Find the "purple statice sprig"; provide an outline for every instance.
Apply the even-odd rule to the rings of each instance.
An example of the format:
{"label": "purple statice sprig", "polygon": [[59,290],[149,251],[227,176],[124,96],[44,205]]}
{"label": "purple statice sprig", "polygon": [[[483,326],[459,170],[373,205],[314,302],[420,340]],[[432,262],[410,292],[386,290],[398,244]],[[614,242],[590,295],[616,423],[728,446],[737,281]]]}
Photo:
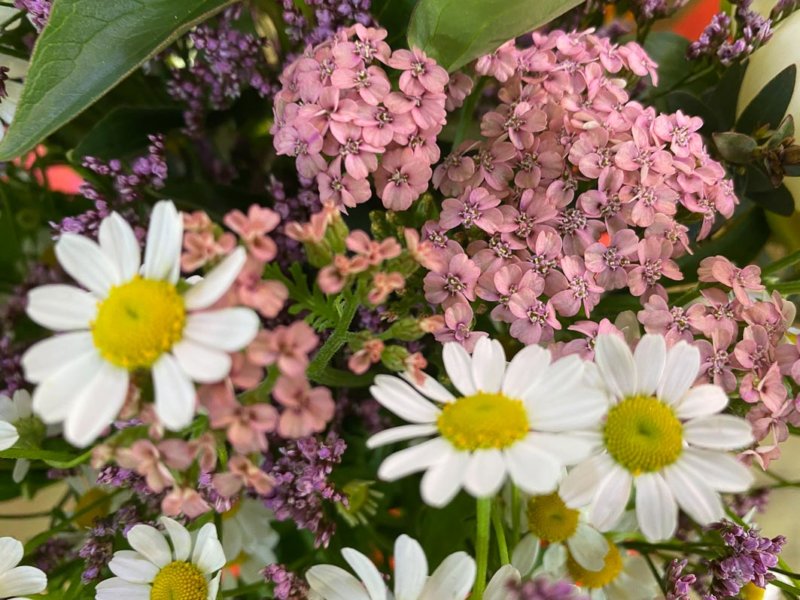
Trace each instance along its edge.
{"label": "purple statice sprig", "polygon": [[306,4],[313,9],[313,19],[308,19],[293,0],[282,0],[284,22],[286,27],[286,33],[290,40],[304,47],[317,44],[331,38],[339,28],[359,23],[365,26],[373,25],[374,21],[370,12],[371,0],[307,0]]}
{"label": "purple statice sprig", "polygon": [[276,600],[304,600],[308,597],[309,587],[303,579],[281,564],[276,564],[267,565],[263,571],[266,581],[274,584],[273,595]]}
{"label": "purple statice sprig", "polygon": [[688,560],[673,559],[668,565],[665,577],[666,585],[666,600],[690,600],[690,592],[697,579],[695,575],[690,573],[684,574],[683,572],[688,563]]}
{"label": "purple statice sprig", "polygon": [[335,525],[325,509],[338,502],[347,502],[346,495],[339,491],[329,479],[334,467],[340,463],[346,447],[345,442],[334,433],[330,433],[324,440],[312,436],[288,442],[278,450],[278,458],[267,461],[266,470],[276,483],[272,492],[263,498],[265,506],[274,512],[277,521],[291,519],[300,528],[314,533],[316,546],[327,546],[335,530]]}
{"label": "purple statice sprig", "polygon": [[26,11],[28,18],[33,25],[37,32],[41,32],[49,19],[52,4],[52,0],[15,0],[14,5],[18,9]]}
{"label": "purple statice sprig", "polygon": [[581,595],[575,586],[565,581],[552,581],[541,577],[530,581],[520,582],[512,581],[508,583],[508,600],[588,600],[588,597]]}
{"label": "purple statice sprig", "polygon": [[[755,11],[751,9],[752,0],[738,0],[732,3],[736,6],[733,15],[733,20],[727,13],[721,12],[714,16],[697,41],[693,42],[687,50],[687,56],[691,59],[708,58],[725,66],[741,61],[749,56],[759,47],[769,40],[773,32],[773,22],[771,18],[764,17]],[[731,27],[735,19],[736,27]]]}

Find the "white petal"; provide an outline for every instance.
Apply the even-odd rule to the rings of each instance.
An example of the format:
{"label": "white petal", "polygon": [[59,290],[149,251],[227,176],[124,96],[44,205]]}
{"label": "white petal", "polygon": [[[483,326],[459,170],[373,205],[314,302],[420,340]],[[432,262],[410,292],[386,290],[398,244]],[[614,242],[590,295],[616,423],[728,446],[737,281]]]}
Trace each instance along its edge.
{"label": "white petal", "polygon": [[47,586],[47,579],[45,573],[39,569],[29,566],[20,566],[0,574],[0,593],[7,597],[12,597],[24,594],[37,594],[43,592]]}
{"label": "white petal", "polygon": [[721,412],[728,405],[728,397],[722,388],[716,385],[710,384],[703,384],[690,389],[682,398],[676,407],[676,412],[678,417],[685,420],[711,415]]}
{"label": "white petal", "polygon": [[751,470],[732,456],[717,451],[694,448],[686,448],[679,460],[685,468],[693,470],[697,476],[702,477],[711,488],[720,492],[737,493],[746,491],[752,485],[754,478]]}
{"label": "white petal", "polygon": [[498,340],[491,340],[487,337],[482,337],[477,342],[471,358],[473,379],[477,389],[486,392],[494,393],[499,391],[503,381],[506,363],[504,349]]}
{"label": "white petal", "polygon": [[189,340],[185,339],[174,345],[171,351],[186,374],[194,381],[201,383],[214,383],[220,381],[228,375],[231,367],[231,358],[227,353],[212,349]]}
{"label": "white petal", "polygon": [[198,533],[192,556],[192,563],[196,565],[203,573],[210,574],[222,569],[226,563],[226,558],[217,534],[216,527],[211,523],[207,523],[202,527]]}
{"label": "white petal", "polygon": [[604,381],[609,390],[619,398],[634,395],[637,385],[636,365],[629,347],[623,340],[614,335],[604,334],[597,336],[595,347],[595,362],[598,366]]}
{"label": "white petal", "polygon": [[16,460],[12,473],[12,479],[15,483],[19,484],[24,480],[28,473],[31,465],[31,460],[21,458]]}
{"label": "white petal", "polygon": [[509,595],[508,587],[510,583],[519,583],[521,579],[520,573],[513,565],[505,565],[496,571],[486,588],[483,598],[485,600],[507,600]]}
{"label": "white petal", "polygon": [[188,310],[198,310],[210,307],[224,295],[235,281],[246,261],[247,253],[243,247],[238,247],[221,262],[198,283],[194,285],[185,293],[184,299]]}
{"label": "white petal", "polygon": [[754,441],[751,424],[744,419],[731,415],[721,414],[694,419],[684,424],[684,439],[691,445],[712,449],[727,450],[741,449]]}
{"label": "white petal", "polygon": [[383,406],[404,420],[414,423],[434,423],[438,417],[441,411],[429,401],[424,398],[405,382],[397,377],[385,375],[379,375],[375,377],[375,385],[371,386],[370,391],[373,397]]}
{"label": "white petal", "polygon": [[118,415],[123,405],[128,392],[129,376],[127,371],[115,366],[110,363],[104,362],[91,380],[85,382],[85,387],[79,395],[66,418],[64,430],[64,436],[72,444],[79,447],[85,447],[95,440],[114,420]]}
{"label": "white petal", "polygon": [[630,497],[632,482],[631,475],[621,467],[615,466],[599,485],[589,510],[590,520],[600,531],[608,531],[616,525],[623,513]]}
{"label": "white petal", "polygon": [[421,424],[417,425],[408,425],[391,428],[378,433],[370,437],[367,441],[367,448],[372,449],[397,442],[432,435],[438,431],[436,425]]}
{"label": "white petal", "polygon": [[511,479],[520,489],[530,494],[545,494],[554,491],[557,487],[563,471],[563,464],[553,455],[530,443],[527,439],[516,443],[504,451],[507,466]]}
{"label": "white petal", "polygon": [[395,562],[394,575],[394,595],[397,600],[415,599],[419,597],[428,576],[428,564],[424,551],[417,541],[404,534],[398,537],[394,546],[394,558]]}
{"label": "white petal", "polygon": [[322,600],[371,600],[360,582],[353,576],[343,569],[332,565],[315,565],[306,572],[306,579],[312,590],[321,596]]}
{"label": "white petal", "polygon": [[393,481],[422,470],[440,462],[449,455],[451,447],[449,443],[440,437],[438,437],[397,452],[386,458],[380,466],[378,474],[380,478],[386,481]]}
{"label": "white petal", "polygon": [[557,433],[553,434],[536,432],[528,438],[528,443],[556,457],[565,465],[572,466],[587,458],[597,446],[597,442],[601,440],[600,436],[593,437],[586,435],[573,434],[575,435]]}
{"label": "white petal", "polygon": [[513,398],[524,398],[530,388],[537,384],[547,369],[552,358],[549,351],[537,345],[531,345],[525,347],[516,354],[507,367],[502,389],[503,393]]}
{"label": "white petal", "polygon": [[155,565],[161,568],[172,562],[172,554],[165,538],[158,530],[151,526],[142,524],[138,524],[131,528],[127,535],[127,539],[130,546]]}
{"label": "white petal", "polygon": [[604,566],[605,562],[605,558],[609,550],[609,544],[607,539],[593,527],[583,522],[579,522],[575,532],[567,541],[567,545],[572,556],[576,562],[586,569],[592,571],[600,571]]}
{"label": "white petal", "polygon": [[418,600],[465,600],[475,581],[476,571],[475,561],[464,552],[458,552],[448,556],[433,573],[424,588]]}
{"label": "white petal", "polygon": [[18,418],[27,418],[32,416],[32,398],[30,394],[27,390],[18,390],[14,392],[13,399],[13,403],[17,412]]}
{"label": "white petal", "polygon": [[130,583],[116,577],[112,577],[99,583],[96,588],[95,600],[150,600],[151,587],[148,585]]}
{"label": "white petal", "polygon": [[555,543],[549,545],[543,554],[542,561],[542,568],[544,572],[554,576],[558,574],[563,573],[566,566],[567,556],[567,549],[565,545],[561,543]]}
{"label": "white petal", "polygon": [[380,573],[371,561],[361,553],[351,548],[343,548],[342,555],[347,563],[351,566],[366,588],[371,600],[386,600],[388,591]]}
{"label": "white petal", "polygon": [[129,582],[145,584],[153,581],[159,571],[159,568],[136,551],[122,550],[115,553],[109,564],[110,571],[117,576]]}
{"label": "white petal", "polygon": [[155,407],[158,417],[167,428],[173,431],[177,431],[189,425],[195,413],[196,391],[191,381],[175,359],[170,354],[166,353],[152,366],[152,373],[155,396]]}
{"label": "white petal", "polygon": [[0,421],[4,421],[8,423],[13,423],[18,420],[19,416],[17,409],[12,399],[4,395],[0,395]]}
{"label": "white petal", "polygon": [[148,279],[165,280],[176,283],[179,273],[180,254],[182,245],[183,229],[182,218],[171,201],[160,201],[153,207],[150,223],[147,234],[143,272],[143,276]]}
{"label": "white petal", "polygon": [[460,344],[454,342],[444,343],[443,352],[443,360],[446,371],[452,383],[465,397],[476,393],[477,389],[472,374],[472,361],[470,356],[467,352]]}
{"label": "white petal", "polygon": [[0,537],[0,573],[6,572],[19,564],[23,557],[24,553],[24,549],[22,543],[14,538],[10,537]]}
{"label": "white petal", "polygon": [[442,507],[448,504],[456,495],[463,485],[470,458],[468,453],[457,451],[451,447],[441,461],[434,464],[425,472],[421,484],[421,495],[424,502],[432,507]]}
{"label": "white petal", "polygon": [[680,461],[664,470],[664,477],[680,507],[693,519],[700,525],[707,525],[724,517],[724,511],[719,494],[713,491],[700,476],[695,476],[691,469],[683,468]]}
{"label": "white petal", "polygon": [[184,334],[189,339],[211,348],[228,352],[235,352],[247,346],[253,339],[258,332],[259,320],[255,312],[249,309],[240,307],[235,307],[199,313],[193,313],[188,316]]}
{"label": "white petal", "polygon": [[105,297],[112,286],[122,283],[120,274],[113,262],[103,251],[97,243],[83,236],[70,233],[63,233],[55,246],[55,252],[59,262],[64,269],[73,279],[98,297]]}
{"label": "white petal", "polygon": [[191,535],[186,528],[176,521],[166,516],[161,516],[160,521],[166,530],[172,542],[175,560],[180,561],[187,561],[190,555],[192,547]]}
{"label": "white petal", "polygon": [[676,405],[680,399],[684,396],[696,379],[700,368],[700,354],[698,349],[684,341],[680,341],[668,351],[665,368],[657,390],[657,396],[669,404]]}
{"label": "white petal", "polygon": [[598,426],[608,408],[607,397],[601,390],[587,387],[582,387],[579,379],[571,381],[566,381],[552,393],[539,395],[528,402],[531,427],[538,431],[558,432],[563,431],[572,431]]}
{"label": "white petal", "polygon": [[90,294],[73,286],[60,284],[52,284],[38,287],[31,290],[28,294],[28,304],[26,310],[29,317],[38,324],[50,329],[58,331],[66,331],[88,329],[90,323],[94,320],[97,309],[97,299]]}
{"label": "white petal", "polygon": [[19,435],[15,426],[7,421],[0,421],[0,451],[10,448],[18,441]]}
{"label": "white petal", "polygon": [[525,535],[513,550],[511,558],[511,563],[518,571],[523,576],[527,576],[533,569],[537,561],[541,546],[540,541],[537,537],[529,533]]}
{"label": "white petal", "polygon": [[651,396],[655,393],[665,367],[667,351],[664,336],[646,333],[641,339],[636,347],[633,355],[636,368],[636,383],[635,394]]}
{"label": "white petal", "polygon": [[[208,594],[206,600],[217,600],[221,581],[222,571],[219,571],[215,577],[209,582],[208,590]],[[245,578],[244,571],[242,571],[241,577]],[[256,576],[260,576],[260,572],[258,572]]]}
{"label": "white petal", "polygon": [[590,458],[573,468],[564,479],[559,488],[559,495],[570,508],[581,508],[591,503],[600,484],[616,465],[608,454],[600,454]]}
{"label": "white petal", "polygon": [[479,498],[493,496],[499,489],[505,480],[506,470],[503,454],[497,449],[476,450],[470,458],[469,464],[465,475],[464,484],[465,489],[472,495]]}
{"label": "white petal", "polygon": [[127,281],[136,276],[140,268],[141,260],[141,255],[139,243],[130,225],[117,213],[115,212],[103,220],[99,228],[98,235],[99,245],[115,266],[117,271],[120,275],[121,281]]}
{"label": "white petal", "polygon": [[95,352],[83,355],[67,363],[57,372],[43,381],[33,392],[33,410],[46,424],[60,423],[66,419],[87,384],[103,366],[106,362]]}
{"label": "white petal", "polygon": [[452,402],[455,398],[452,393],[445,388],[442,384],[432,377],[422,372],[423,380],[422,384],[418,383],[416,376],[412,375],[406,372],[400,374],[401,377],[410,384],[425,397],[443,403],[447,403]]}
{"label": "white petal", "polygon": [[87,331],[77,331],[53,336],[45,339],[31,346],[22,357],[22,365],[27,380],[33,383],[39,383],[59,370],[67,363],[85,354],[96,353],[91,333]]}
{"label": "white petal", "polygon": [[659,541],[672,537],[677,527],[677,505],[668,485],[660,473],[647,473],[635,478],[636,497],[635,501],[637,518],[640,529],[647,539],[652,542]]}

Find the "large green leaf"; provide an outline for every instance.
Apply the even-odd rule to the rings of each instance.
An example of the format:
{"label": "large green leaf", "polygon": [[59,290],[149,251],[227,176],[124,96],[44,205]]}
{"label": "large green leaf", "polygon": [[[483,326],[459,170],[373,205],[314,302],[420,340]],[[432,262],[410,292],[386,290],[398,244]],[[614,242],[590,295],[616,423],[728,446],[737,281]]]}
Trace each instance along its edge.
{"label": "large green leaf", "polygon": [[790,101],[793,95],[797,73],[797,68],[795,64],[791,64],[783,70],[768,83],[764,87],[748,105],[739,117],[736,123],[736,130],[740,132],[750,134],[763,125],[767,125],[772,129],[777,128],[783,119]]}
{"label": "large green leaf", "polygon": [[508,40],[530,31],[580,4],[584,0],[420,0],[411,16],[408,32],[409,47],[419,47],[449,71],[453,71],[482,55],[491,52]]}
{"label": "large green leaf", "polygon": [[37,43],[15,118],[0,146],[0,161],[11,159],[22,154],[91,105],[147,59],[165,47],[183,32],[235,0],[62,0],[54,3],[48,24]]}

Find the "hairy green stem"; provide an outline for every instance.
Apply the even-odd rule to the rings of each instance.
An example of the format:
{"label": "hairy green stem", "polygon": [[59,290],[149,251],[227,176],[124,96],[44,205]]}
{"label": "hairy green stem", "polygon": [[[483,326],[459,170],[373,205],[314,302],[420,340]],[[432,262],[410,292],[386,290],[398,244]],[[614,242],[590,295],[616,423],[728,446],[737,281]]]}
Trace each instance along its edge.
{"label": "hairy green stem", "polygon": [[347,299],[338,322],[330,336],[325,342],[309,365],[307,371],[308,379],[321,384],[329,363],[347,341],[350,325],[361,303],[360,289],[356,289]]}
{"label": "hairy green stem", "polygon": [[491,517],[494,530],[497,541],[500,559],[503,565],[510,564],[508,545],[506,541],[505,529],[502,520],[501,508],[499,504],[495,503],[493,507]]}
{"label": "hairy green stem", "polygon": [[476,550],[477,574],[473,592],[474,600],[482,600],[486,585],[490,536],[490,518],[492,510],[492,498],[478,498],[476,504],[476,514],[477,518],[476,531]]}

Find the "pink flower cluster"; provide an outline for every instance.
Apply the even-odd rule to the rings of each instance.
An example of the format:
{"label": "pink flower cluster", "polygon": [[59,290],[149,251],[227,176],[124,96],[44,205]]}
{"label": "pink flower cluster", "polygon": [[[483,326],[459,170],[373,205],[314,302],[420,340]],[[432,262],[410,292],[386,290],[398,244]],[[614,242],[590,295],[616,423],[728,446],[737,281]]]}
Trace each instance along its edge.
{"label": "pink flower cluster", "polygon": [[[281,77],[282,88],[275,98],[274,144],[278,153],[295,157],[298,173],[303,177],[317,180],[321,201],[334,203],[343,210],[365,202],[372,194],[369,178],[372,174],[376,193],[387,209],[405,210],[427,189],[431,176],[431,165],[439,160],[440,152],[435,139],[445,123],[445,108],[449,78],[447,72],[419,50],[391,50],[385,40],[387,31],[358,25],[338,32],[334,38],[310,48],[285,69]],[[449,99],[454,106],[466,96],[463,80],[459,80]],[[397,88],[393,89],[392,81],[397,81]]]}
{"label": "pink flower cluster", "polygon": [[680,210],[703,218],[698,238],[708,235],[718,214],[729,217],[738,201],[721,165],[709,157],[698,132],[703,121],[680,114],[660,114],[629,99],[624,82],[634,75],[656,77],[655,65],[637,43],[618,46],[589,32],[571,33],[556,31],[546,34],[533,33],[531,47],[520,49],[510,42],[477,63],[478,72],[497,80],[497,104],[481,118],[482,141],[465,141],[434,170],[433,183],[446,196],[438,220],[426,223],[421,234],[440,250],[440,262],[425,278],[426,300],[444,308],[447,328],[438,338],[466,340],[471,314],[463,305],[480,299],[493,304],[492,318],[509,323],[512,336],[528,344],[551,340],[560,325],[559,318],[591,313],[604,292],[626,288],[645,303],[652,297],[667,298],[663,282],[684,278],[674,259],[689,249],[689,228],[675,220]]}

